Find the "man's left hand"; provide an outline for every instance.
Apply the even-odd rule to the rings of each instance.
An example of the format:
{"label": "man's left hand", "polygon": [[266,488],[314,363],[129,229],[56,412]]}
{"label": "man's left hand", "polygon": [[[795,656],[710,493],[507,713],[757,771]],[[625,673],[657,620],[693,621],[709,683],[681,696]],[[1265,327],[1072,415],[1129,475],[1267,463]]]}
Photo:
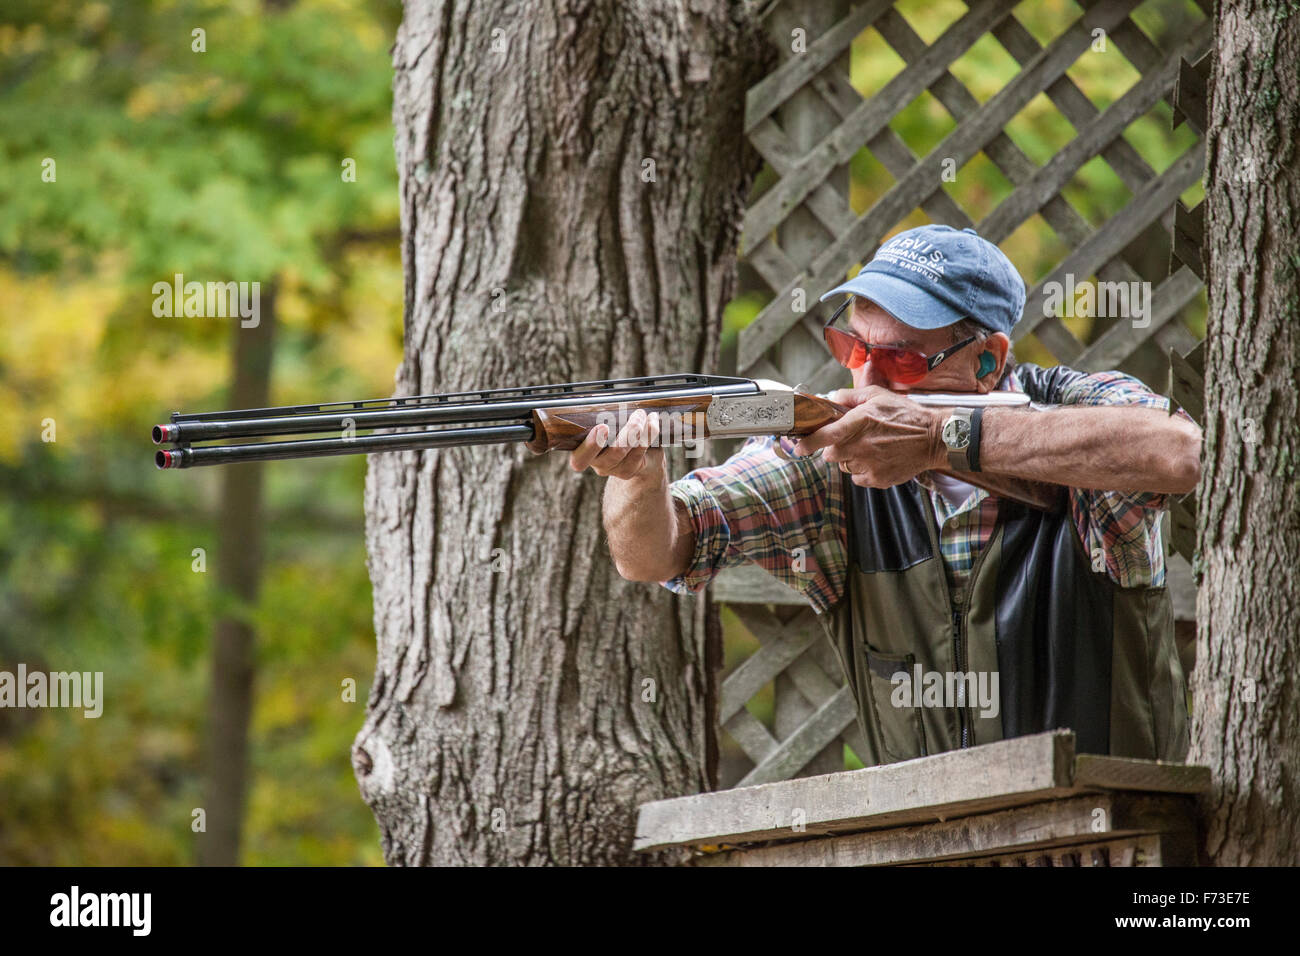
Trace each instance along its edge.
{"label": "man's left hand", "polygon": [[840,390],[828,396],[831,401],[850,407],[850,411],[838,420],[801,439],[794,447],[795,454],[810,455],[821,447],[825,460],[838,464],[858,486],[882,488],[900,484],[927,470],[947,467],[947,457],[941,434],[945,411],[920,405],[901,395],[879,386],[868,386],[863,388]]}

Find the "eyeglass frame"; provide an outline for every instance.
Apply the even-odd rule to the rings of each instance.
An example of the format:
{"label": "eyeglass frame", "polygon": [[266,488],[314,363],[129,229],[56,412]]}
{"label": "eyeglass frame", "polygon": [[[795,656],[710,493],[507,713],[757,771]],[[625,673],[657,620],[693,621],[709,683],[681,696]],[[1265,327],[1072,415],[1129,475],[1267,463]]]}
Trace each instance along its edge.
{"label": "eyeglass frame", "polygon": [[[835,331],[851,336],[867,349],[867,359],[863,361],[869,360],[871,350],[876,348],[912,352],[921,356],[927,363],[927,374],[953,354],[968,345],[979,340],[979,336],[971,336],[944,349],[929,355],[914,349],[903,349],[892,346],[874,345],[867,342],[854,332],[836,329]],[[855,297],[850,294],[823,325],[823,336],[824,342],[834,358],[834,352],[826,338],[826,334],[843,312],[853,304]]]}

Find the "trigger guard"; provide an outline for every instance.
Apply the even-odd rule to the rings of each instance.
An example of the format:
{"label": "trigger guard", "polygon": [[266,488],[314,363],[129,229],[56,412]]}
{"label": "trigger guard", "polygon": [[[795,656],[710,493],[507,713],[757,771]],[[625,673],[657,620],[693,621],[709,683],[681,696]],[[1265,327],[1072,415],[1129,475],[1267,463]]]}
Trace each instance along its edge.
{"label": "trigger guard", "polygon": [[792,454],[786,449],[785,444],[788,436],[777,436],[774,446],[774,451],[777,456],[783,460],[788,461],[812,461],[820,458],[824,449],[819,449],[811,455],[807,455],[801,456]]}

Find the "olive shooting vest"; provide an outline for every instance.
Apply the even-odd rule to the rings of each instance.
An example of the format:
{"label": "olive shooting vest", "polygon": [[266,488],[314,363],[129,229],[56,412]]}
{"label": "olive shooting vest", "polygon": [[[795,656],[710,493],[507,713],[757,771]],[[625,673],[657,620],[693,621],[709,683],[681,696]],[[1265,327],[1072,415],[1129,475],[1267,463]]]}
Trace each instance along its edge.
{"label": "olive shooting vest", "polygon": [[[848,569],[844,597],[820,618],[834,647],[856,701],[859,721],[871,752],[859,755],[866,765],[893,762],[1056,728],[1075,731],[1076,751],[1182,762],[1190,746],[1185,679],[1175,647],[1171,599],[1165,587],[1119,587],[1104,571],[1094,572],[1065,502],[1052,514],[1001,498],[996,526],[959,593],[950,594],[939,545],[938,527],[929,493],[915,481],[884,489],[861,488],[844,476]],[[1015,368],[1024,390],[1037,402],[1057,404],[1064,386],[1084,373],[1022,364]],[[997,706],[979,707],[980,679],[988,702]]]}

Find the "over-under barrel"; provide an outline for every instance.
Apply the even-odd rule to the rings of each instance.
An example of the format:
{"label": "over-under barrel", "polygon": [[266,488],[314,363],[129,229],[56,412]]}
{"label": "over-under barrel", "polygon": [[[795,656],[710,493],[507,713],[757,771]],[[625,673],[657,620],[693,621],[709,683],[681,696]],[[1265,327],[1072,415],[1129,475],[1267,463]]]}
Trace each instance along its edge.
{"label": "over-under barrel", "polygon": [[[523,442],[539,452],[569,443],[570,435],[557,440],[549,424],[539,428],[546,414],[571,408],[584,411],[593,406],[636,405],[666,409],[705,408],[714,397],[760,394],[763,389],[753,380],[720,376],[679,374],[310,405],[227,411],[204,414],[172,414],[170,423],[153,426],[152,441],[174,447],[157,451],[154,459],[159,468],[170,469],[246,461],[289,459],[466,445]],[[340,437],[275,440],[325,432],[342,432]],[[246,438],[265,439],[251,443],[195,445],[199,442],[223,442]],[[404,432],[358,435],[361,430],[407,428]]]}

